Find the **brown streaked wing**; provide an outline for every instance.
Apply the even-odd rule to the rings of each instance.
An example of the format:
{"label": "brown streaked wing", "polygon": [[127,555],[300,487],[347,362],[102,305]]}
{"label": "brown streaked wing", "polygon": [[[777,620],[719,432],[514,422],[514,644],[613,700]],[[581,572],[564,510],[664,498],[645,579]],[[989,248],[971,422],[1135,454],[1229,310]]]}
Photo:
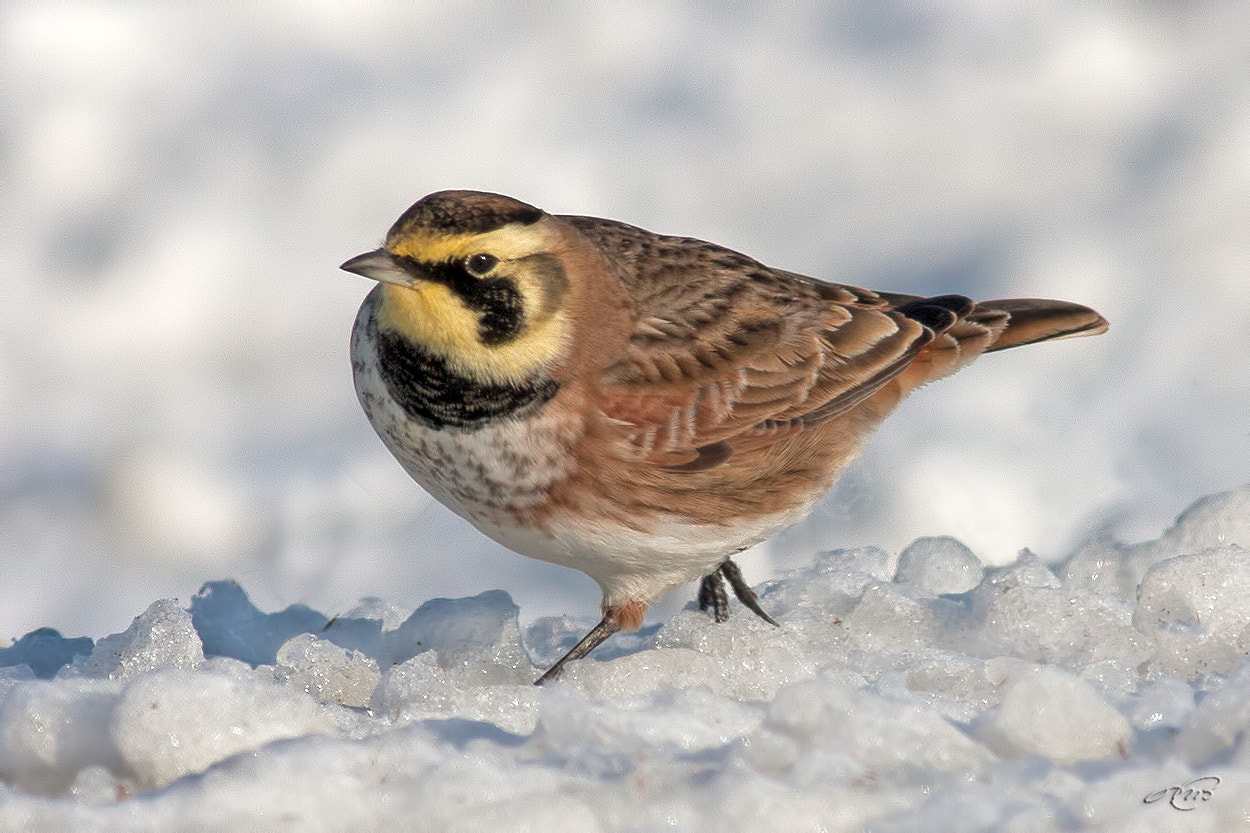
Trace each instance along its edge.
{"label": "brown streaked wing", "polygon": [[731,457],[735,439],[754,447],[784,438],[853,407],[903,370],[934,335],[924,324],[892,311],[875,293],[854,287],[828,284],[765,266],[741,254],[693,239],[664,237],[606,221],[566,217],[601,249],[627,286],[635,305],[635,326],[626,353],[602,372],[601,409],[608,418],[625,425],[635,446],[655,464],[689,472],[720,465]]}

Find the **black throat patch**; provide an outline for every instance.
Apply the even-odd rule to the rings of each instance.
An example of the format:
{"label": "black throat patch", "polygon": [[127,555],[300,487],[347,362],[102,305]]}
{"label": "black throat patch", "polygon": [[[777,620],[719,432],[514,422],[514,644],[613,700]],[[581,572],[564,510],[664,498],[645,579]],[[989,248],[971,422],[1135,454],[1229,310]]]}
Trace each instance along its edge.
{"label": "black throat patch", "polygon": [[528,408],[537,408],[552,398],[560,388],[557,383],[545,377],[538,377],[521,384],[495,384],[473,380],[454,372],[445,359],[425,351],[403,336],[378,328],[376,348],[380,374],[389,392],[410,417],[434,429],[449,427],[478,428],[489,420],[517,414]]}

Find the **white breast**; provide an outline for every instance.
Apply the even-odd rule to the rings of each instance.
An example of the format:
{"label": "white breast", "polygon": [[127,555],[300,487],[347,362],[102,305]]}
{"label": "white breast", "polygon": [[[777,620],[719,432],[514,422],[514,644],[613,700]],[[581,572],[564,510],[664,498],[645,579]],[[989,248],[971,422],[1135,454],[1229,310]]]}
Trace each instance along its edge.
{"label": "white breast", "polygon": [[449,427],[436,430],[410,418],[391,395],[378,370],[375,357],[376,329],[375,311],[378,297],[376,290],[362,304],[353,331],[351,349],[355,387],[363,409],[384,443],[414,480],[444,504],[473,523],[514,524],[516,517],[545,499],[549,486],[566,476],[572,459],[569,449],[577,437],[575,426],[563,425],[540,414],[523,420],[503,419],[472,429]]}

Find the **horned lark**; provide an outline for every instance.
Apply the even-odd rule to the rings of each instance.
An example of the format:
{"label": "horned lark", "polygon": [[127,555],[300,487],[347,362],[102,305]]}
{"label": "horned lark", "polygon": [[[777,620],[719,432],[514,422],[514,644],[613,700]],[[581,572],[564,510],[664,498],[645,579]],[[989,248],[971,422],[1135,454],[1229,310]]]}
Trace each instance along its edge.
{"label": "horned lark", "polygon": [[355,385],[362,407],[386,446],[420,485],[487,535],[521,554],[582,570],[602,587],[602,622],[538,680],[541,685],[617,631],[639,629],[649,605],[672,587],[702,576],[699,604],[720,622],[729,615],[723,578],[746,606],[771,623],[730,557],[804,518],[879,422],[914,388],[958,369],[984,352],[1106,330],[1108,322],[1091,309],[1068,302],[1028,299],[975,302],[956,294],[924,298],[833,284],[763,265],[744,255],[704,241],[657,234],[613,220],[552,214],[503,195],[444,190],[415,202],[392,226],[382,247],[348,260],[341,268],[380,282],[365,298],[354,324],[351,349]]}

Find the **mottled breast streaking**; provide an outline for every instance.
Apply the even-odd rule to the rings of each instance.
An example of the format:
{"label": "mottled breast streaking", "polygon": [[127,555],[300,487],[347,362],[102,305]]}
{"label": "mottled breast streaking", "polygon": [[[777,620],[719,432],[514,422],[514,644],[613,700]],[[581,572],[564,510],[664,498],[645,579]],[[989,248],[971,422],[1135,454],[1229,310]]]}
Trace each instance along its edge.
{"label": "mottled breast streaking", "polygon": [[559,388],[550,379],[534,379],[527,383],[499,384],[463,380],[442,358],[425,353],[398,334],[379,330],[376,309],[381,300],[382,286],[370,293],[358,316],[352,339],[353,368],[358,397],[371,423],[406,471],[435,497],[471,521],[494,525],[516,523],[545,498],[552,482],[566,474],[569,444],[573,439],[567,425],[524,417],[540,410]]}
{"label": "mottled breast streaking", "polygon": [[391,228],[382,247],[348,261],[343,268],[380,281],[358,313],[352,349],[357,394],[375,430],[415,480],[484,532],[517,552],[582,569],[602,586],[604,621],[542,679],[550,679],[617,629],[637,629],[650,602],[681,582],[702,577],[699,601],[720,620],[727,614],[722,577],[749,608],[770,622],[729,556],[797,521],[810,510],[880,421],[913,389],[957,370],[985,352],[1106,330],[1106,320],[1086,307],[1062,301],[1012,299],[976,303],[960,295],[917,297],[830,283],[767,266],[743,254],[701,240],[661,235],[608,219],[554,215],[505,196],[468,191],[443,191],[418,200]]}

